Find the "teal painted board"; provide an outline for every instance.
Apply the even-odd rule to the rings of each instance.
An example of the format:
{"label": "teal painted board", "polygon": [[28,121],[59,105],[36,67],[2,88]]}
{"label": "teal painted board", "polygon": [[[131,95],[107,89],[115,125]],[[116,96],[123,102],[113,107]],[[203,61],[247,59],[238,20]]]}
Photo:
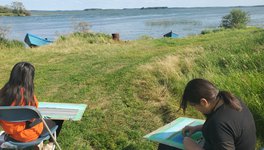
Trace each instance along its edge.
{"label": "teal painted board", "polygon": [[82,104],[64,103],[59,103],[43,102],[39,102],[39,106],[38,109],[44,118],[49,118],[55,120],[71,120],[76,121],[81,120],[82,117],[87,106],[86,104]]}
{"label": "teal painted board", "polygon": [[[143,137],[149,140],[167,145],[181,149],[184,149],[183,144],[183,140],[182,129],[186,126],[193,126],[200,125],[204,123],[204,120],[189,118],[184,117],[180,117],[178,118],[172,122],[152,132]],[[201,132],[197,132],[190,137],[199,144],[203,139],[202,134]]]}

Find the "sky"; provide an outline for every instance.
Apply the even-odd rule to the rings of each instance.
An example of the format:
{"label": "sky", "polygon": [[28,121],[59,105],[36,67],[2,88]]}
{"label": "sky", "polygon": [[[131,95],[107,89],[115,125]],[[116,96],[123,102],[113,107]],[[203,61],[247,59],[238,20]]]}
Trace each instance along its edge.
{"label": "sky", "polygon": [[[264,5],[264,0],[15,0],[21,2],[22,2],[27,10],[81,10],[89,8],[93,8],[114,9],[131,8],[152,7],[159,7],[163,6],[172,7],[203,7],[226,6],[245,6]],[[0,5],[5,6],[11,4],[11,2],[16,1],[14,0],[0,0]]]}

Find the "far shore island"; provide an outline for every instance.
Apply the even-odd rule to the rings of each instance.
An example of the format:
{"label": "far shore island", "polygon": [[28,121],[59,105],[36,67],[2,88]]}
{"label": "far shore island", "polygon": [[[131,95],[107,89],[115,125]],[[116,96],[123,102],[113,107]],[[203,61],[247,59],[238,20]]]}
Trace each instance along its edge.
{"label": "far shore island", "polygon": [[[133,8],[110,8],[112,9],[106,8],[88,8],[81,10],[84,11],[89,11],[104,10],[144,10],[159,9],[181,9],[196,8],[210,8],[208,7],[172,7],[163,6],[159,7],[149,7]],[[228,7],[232,8],[236,8],[251,7],[264,7],[264,5],[256,5],[252,6],[212,6],[212,8],[219,8],[223,7],[224,8]],[[66,10],[64,11],[68,11],[70,10]]]}
{"label": "far shore island", "polygon": [[142,9],[167,9],[169,7],[141,7],[143,8],[139,8]]}

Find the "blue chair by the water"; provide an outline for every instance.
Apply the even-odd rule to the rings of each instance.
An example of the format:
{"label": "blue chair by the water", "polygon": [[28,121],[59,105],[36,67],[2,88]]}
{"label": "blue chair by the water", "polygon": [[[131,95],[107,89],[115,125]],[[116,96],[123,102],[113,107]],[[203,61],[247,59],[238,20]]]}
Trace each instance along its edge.
{"label": "blue chair by the water", "polygon": [[[41,119],[41,120],[46,128],[47,128],[48,132],[41,135],[39,137],[37,140],[29,142],[22,142],[8,141],[4,140],[3,139],[0,150],[2,148],[20,149],[24,149],[30,147],[35,146],[39,144],[45,140],[47,140],[50,138],[52,138],[55,144],[59,150],[61,150],[60,146],[59,145],[56,140],[56,128],[57,130],[58,126],[56,126],[50,129],[40,113],[37,109],[37,108],[30,106],[0,106],[0,120],[3,120],[11,122],[21,122],[28,121],[34,119]],[[3,133],[1,136],[5,136]]]}

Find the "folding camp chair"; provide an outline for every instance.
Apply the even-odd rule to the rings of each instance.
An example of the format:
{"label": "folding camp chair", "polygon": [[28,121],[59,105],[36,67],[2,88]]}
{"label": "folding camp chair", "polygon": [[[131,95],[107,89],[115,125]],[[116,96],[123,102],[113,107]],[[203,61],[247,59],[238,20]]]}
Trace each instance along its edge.
{"label": "folding camp chair", "polygon": [[[52,138],[55,144],[59,150],[61,150],[60,146],[59,145],[56,140],[56,128],[57,130],[58,126],[56,126],[50,129],[38,110],[37,109],[37,108],[30,106],[0,106],[0,120],[3,120],[11,122],[22,122],[31,120],[35,118],[40,118],[42,121],[45,127],[47,128],[48,132],[48,133],[41,134],[39,138],[34,141],[28,142],[23,142],[7,141],[3,141],[3,144],[2,142],[1,147],[6,148],[8,147],[12,149],[22,149],[38,145],[39,144],[45,140],[47,140],[50,138]],[[55,145],[54,148],[52,149],[55,149]]]}

